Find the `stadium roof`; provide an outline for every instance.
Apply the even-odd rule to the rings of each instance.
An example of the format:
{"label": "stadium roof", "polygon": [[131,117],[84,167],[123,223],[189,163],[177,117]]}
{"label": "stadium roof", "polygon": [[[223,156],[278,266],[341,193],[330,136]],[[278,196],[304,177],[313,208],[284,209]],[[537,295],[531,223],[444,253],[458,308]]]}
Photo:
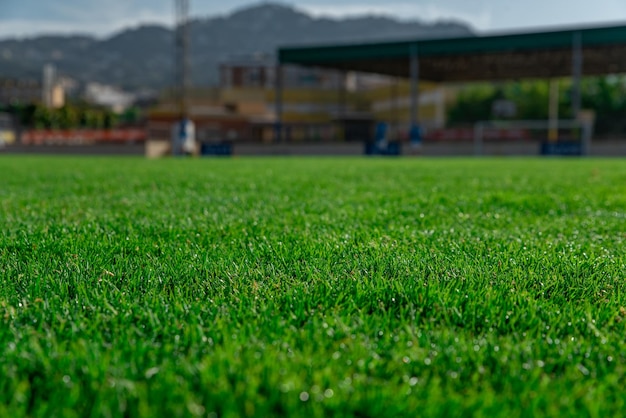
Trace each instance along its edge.
{"label": "stadium roof", "polygon": [[438,82],[483,81],[528,78],[544,78],[570,76],[573,71],[573,52],[575,45],[580,44],[583,58],[583,74],[596,75],[626,72],[626,25],[608,27],[578,28],[527,33],[504,34],[457,38],[434,39],[364,44],[281,48],[278,52],[280,64],[290,64],[409,77],[412,51],[416,51],[419,58],[419,79]]}

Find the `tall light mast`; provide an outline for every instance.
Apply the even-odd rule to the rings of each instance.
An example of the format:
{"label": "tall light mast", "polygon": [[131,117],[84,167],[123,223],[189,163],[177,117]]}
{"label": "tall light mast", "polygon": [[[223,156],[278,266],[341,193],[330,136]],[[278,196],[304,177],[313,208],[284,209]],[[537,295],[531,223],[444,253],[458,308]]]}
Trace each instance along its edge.
{"label": "tall light mast", "polygon": [[193,124],[190,119],[190,114],[189,91],[191,86],[189,41],[190,37],[189,30],[189,0],[175,0],[175,75],[176,79],[175,96],[178,108],[178,122],[176,126],[173,141],[173,154],[195,154],[195,134]]}
{"label": "tall light mast", "polygon": [[188,22],[189,10],[189,0],[175,0],[175,57],[176,79],[176,93],[178,101],[179,111],[179,115],[181,119],[187,118],[189,109],[188,96],[188,90],[190,86],[190,70],[189,47],[189,26]]}

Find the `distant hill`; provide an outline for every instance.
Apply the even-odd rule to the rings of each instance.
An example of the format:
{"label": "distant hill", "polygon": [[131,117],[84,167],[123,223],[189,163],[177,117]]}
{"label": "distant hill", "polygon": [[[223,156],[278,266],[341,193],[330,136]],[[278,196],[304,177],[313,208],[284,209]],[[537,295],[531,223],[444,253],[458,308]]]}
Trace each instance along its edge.
{"label": "distant hill", "polygon": [[[380,16],[367,16],[344,19],[319,18],[313,17],[297,9],[284,5],[265,3],[243,9],[226,16],[196,19],[190,24],[193,82],[197,85],[216,84],[218,63],[234,56],[244,56],[256,53],[274,53],[278,46],[293,45],[379,41],[412,38],[429,38],[472,35],[472,31],[467,25],[457,22],[424,23],[419,21],[408,22]],[[60,73],[82,82],[91,81],[118,85],[128,89],[162,88],[172,84],[173,74],[173,31],[167,27],[152,25],[145,25],[137,28],[128,29],[103,40],[87,36],[43,36],[25,39],[0,40],[0,77],[39,78],[43,65],[50,62],[55,63]]]}

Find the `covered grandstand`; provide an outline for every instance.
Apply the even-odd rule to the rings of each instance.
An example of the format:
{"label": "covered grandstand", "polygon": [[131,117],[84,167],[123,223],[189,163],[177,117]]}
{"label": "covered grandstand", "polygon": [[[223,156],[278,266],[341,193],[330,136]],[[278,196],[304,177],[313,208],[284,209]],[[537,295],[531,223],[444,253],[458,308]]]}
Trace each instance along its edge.
{"label": "covered grandstand", "polygon": [[[580,83],[583,76],[626,73],[626,25],[599,27],[582,27],[522,33],[504,33],[458,38],[407,40],[379,43],[331,45],[280,48],[278,52],[279,75],[283,65],[296,65],[332,69],[344,72],[374,73],[409,79],[411,83],[410,104],[411,124],[418,124],[418,109],[419,80],[441,83],[458,83],[482,81],[499,81],[538,78],[552,79],[572,76],[573,82],[571,101],[573,115],[579,115],[581,107]],[[280,78],[276,79],[277,141],[281,139],[282,88]]]}

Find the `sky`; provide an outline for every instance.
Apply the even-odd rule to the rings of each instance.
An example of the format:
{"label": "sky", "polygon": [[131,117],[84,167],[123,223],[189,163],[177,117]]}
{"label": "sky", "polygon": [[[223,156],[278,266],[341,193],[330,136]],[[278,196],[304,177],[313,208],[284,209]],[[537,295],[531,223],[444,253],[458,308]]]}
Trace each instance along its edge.
{"label": "sky", "polygon": [[[626,24],[626,0],[415,0],[411,1],[391,0],[384,2],[377,0],[310,0],[294,1],[284,0],[280,3],[293,6],[318,16],[342,17],[369,14],[382,14],[405,20],[421,20],[427,22],[452,19],[466,22],[479,32],[496,32],[571,26],[576,25],[597,25]],[[142,23],[158,23],[171,26],[173,21],[174,0],[0,0],[0,38],[33,36],[45,33],[84,33],[105,37],[124,28]],[[190,0],[192,17],[203,17],[228,14],[238,9],[260,3],[260,0],[232,0],[219,2],[212,0]]]}

